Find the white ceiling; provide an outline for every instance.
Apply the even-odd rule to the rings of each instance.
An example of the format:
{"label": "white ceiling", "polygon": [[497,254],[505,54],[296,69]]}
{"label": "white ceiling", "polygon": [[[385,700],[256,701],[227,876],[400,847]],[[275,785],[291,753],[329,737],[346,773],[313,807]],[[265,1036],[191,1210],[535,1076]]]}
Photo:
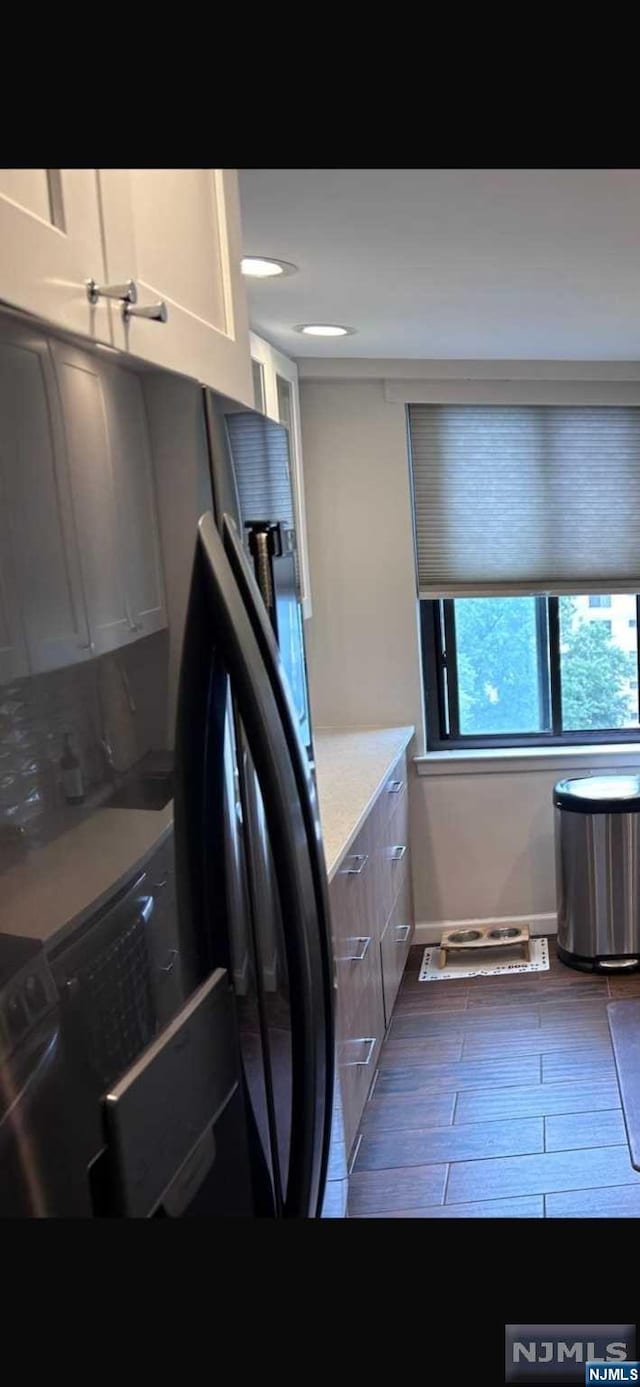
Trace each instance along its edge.
{"label": "white ceiling", "polygon": [[[240,173],[244,253],[286,259],[300,267],[296,276],[263,282],[248,280],[252,327],[290,355],[315,357],[490,358],[630,360],[640,358],[640,170],[398,169],[248,169]],[[293,324],[312,321],[341,323],[357,328],[357,335],[337,340],[308,339],[293,331]]]}

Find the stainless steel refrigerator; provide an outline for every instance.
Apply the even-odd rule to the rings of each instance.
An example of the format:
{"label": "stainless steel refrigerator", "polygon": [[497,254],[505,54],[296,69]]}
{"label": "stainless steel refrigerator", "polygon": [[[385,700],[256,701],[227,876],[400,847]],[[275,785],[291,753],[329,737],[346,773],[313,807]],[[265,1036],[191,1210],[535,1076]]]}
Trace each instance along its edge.
{"label": "stainless steel refrigerator", "polygon": [[334,1100],[333,978],[325,871],[315,786],[286,429],[178,374],[161,371],[4,310],[0,332],[0,1216],[317,1217],[322,1212],[328,1164],[341,1175],[342,1147]]}

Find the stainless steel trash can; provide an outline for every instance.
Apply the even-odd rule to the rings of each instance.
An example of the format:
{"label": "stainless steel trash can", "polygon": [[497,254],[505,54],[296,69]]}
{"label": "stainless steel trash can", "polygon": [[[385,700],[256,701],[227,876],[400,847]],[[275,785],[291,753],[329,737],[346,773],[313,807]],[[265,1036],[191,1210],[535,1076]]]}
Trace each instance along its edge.
{"label": "stainless steel trash can", "polygon": [[558,781],[554,788],[558,924],[557,949],[559,958],[570,966],[587,970],[626,971],[640,966],[640,775],[613,774]]}

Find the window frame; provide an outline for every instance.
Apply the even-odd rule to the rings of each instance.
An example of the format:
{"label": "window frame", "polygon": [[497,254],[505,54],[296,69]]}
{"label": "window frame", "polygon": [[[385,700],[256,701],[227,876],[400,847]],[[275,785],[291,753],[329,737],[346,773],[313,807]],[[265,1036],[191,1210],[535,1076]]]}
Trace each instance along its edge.
{"label": "window frame", "polygon": [[[459,728],[457,670],[453,598],[419,598],[423,685],[426,715],[427,751],[433,751],[562,746],[639,742],[640,727],[563,731],[562,725],[559,597],[533,594],[537,600],[538,644],[549,641],[549,685],[543,676],[541,661],[541,697],[550,714],[550,731],[522,733],[461,734]],[[640,633],[640,593],[636,593],[636,634]],[[636,638],[637,679],[640,687],[640,639]]]}

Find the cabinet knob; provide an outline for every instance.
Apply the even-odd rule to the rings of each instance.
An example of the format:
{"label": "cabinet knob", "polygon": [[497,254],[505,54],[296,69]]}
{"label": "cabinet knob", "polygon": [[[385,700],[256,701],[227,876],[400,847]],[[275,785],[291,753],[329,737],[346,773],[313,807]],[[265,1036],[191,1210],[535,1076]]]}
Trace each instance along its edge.
{"label": "cabinet knob", "polygon": [[351,854],[345,860],[345,862],[355,864],[350,866],[345,866],[340,869],[340,874],[347,875],[360,875],[363,871],[368,861],[368,854]]}
{"label": "cabinet knob", "polygon": [[128,280],[120,284],[98,284],[93,278],[86,282],[87,296],[89,303],[93,305],[97,304],[100,298],[114,299],[129,304],[134,304],[137,300],[137,287],[135,281]]}
{"label": "cabinet knob", "polygon": [[368,1050],[364,1058],[352,1060],[346,1060],[343,1067],[366,1067],[371,1063],[377,1042],[377,1037],[361,1037],[347,1042],[347,1044],[354,1045],[367,1046]]}
{"label": "cabinet knob", "polygon": [[131,302],[125,301],[122,307],[122,316],[126,325],[132,317],[134,317],[166,323],[168,318],[168,312],[167,307],[164,301],[159,301],[153,304],[145,306],[138,305],[134,307]]}
{"label": "cabinet knob", "polygon": [[81,650],[85,650],[93,652],[95,648],[95,643],[91,639],[85,642],[79,642],[77,647]]}
{"label": "cabinet knob", "polygon": [[159,966],[159,972],[166,974],[172,972],[179,954],[178,949],[170,949],[167,955],[165,964]]}
{"label": "cabinet knob", "polygon": [[339,962],[359,962],[364,960],[371,942],[371,936],[367,937],[354,937],[346,942],[359,947],[354,949],[353,952],[338,959]]}

